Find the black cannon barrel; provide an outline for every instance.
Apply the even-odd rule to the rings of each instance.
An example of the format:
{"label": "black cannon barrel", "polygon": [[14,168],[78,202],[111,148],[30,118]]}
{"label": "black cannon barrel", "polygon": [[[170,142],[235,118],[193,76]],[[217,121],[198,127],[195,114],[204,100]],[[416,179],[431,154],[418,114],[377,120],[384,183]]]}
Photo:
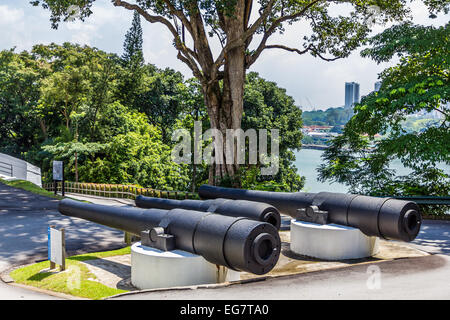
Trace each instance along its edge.
{"label": "black cannon barrel", "polygon": [[177,200],[148,197],[140,195],[136,197],[135,202],[136,206],[142,208],[149,208],[164,209],[168,210],[177,208],[215,213],[235,217],[244,217],[253,220],[267,222],[273,225],[278,229],[280,228],[281,220],[280,214],[276,208],[268,204],[259,202],[243,200],[218,199],[210,200],[192,200],[188,199],[184,200]]}
{"label": "black cannon barrel", "polygon": [[199,194],[202,199],[212,199],[217,198],[240,199],[252,201],[264,202],[272,205],[278,209],[280,213],[289,215],[294,218],[298,218],[298,209],[302,209],[312,206],[318,207],[320,210],[327,211],[329,222],[358,228],[365,234],[369,236],[376,236],[387,239],[410,241],[414,240],[420,229],[422,219],[417,203],[389,198],[382,198],[358,195],[327,192],[313,193],[307,193],[297,192],[293,193],[258,191],[218,187],[203,185],[199,189]]}
{"label": "black cannon barrel", "polygon": [[268,223],[204,212],[181,209],[166,210],[160,209],[142,209],[130,207],[116,207],[85,203],[63,198],[59,204],[59,210],[62,214],[87,220],[138,235],[143,231],[158,227],[163,220],[167,233],[175,236],[175,248],[203,256],[208,261],[212,263],[225,266],[235,270],[245,271],[257,274],[264,274],[270,271],[276,264],[280,255],[281,241],[278,232],[274,226]]}

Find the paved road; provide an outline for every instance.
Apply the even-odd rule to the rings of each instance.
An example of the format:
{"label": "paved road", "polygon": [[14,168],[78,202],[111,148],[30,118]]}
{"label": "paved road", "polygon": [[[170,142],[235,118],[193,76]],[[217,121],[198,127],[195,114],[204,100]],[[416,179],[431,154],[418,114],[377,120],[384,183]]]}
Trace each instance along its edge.
{"label": "paved road", "polygon": [[[123,247],[123,232],[83,220],[61,215],[57,210],[57,200],[33,194],[20,189],[12,188],[0,183],[0,273],[16,265],[29,263],[47,258],[47,227],[52,224],[59,228],[64,227],[66,231],[66,247],[69,255],[96,251],[108,250]],[[52,298],[46,295],[38,294],[31,291],[7,285],[0,281],[0,299],[39,299]]]}

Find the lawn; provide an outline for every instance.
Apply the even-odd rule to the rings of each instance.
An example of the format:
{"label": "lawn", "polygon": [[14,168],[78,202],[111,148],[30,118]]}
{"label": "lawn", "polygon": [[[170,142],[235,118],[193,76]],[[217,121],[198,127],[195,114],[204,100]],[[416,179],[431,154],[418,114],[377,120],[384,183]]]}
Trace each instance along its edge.
{"label": "lawn", "polygon": [[82,262],[84,261],[120,255],[130,254],[130,246],[117,250],[79,255],[73,256],[66,259],[66,270],[63,272],[48,271],[50,265],[49,261],[45,261],[19,268],[10,273],[11,278],[17,283],[23,284],[39,288],[85,298],[96,300],[102,299],[117,294],[126,292],[128,291],[109,287],[94,280],[98,278],[94,274],[90,272],[86,265]]}

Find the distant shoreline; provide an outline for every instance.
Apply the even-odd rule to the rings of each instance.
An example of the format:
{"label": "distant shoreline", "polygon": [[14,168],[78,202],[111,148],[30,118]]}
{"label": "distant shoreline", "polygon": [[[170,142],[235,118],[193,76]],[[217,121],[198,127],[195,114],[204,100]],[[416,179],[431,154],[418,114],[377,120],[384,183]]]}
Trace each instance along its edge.
{"label": "distant shoreline", "polygon": [[301,148],[304,149],[309,149],[324,150],[328,148],[328,146],[326,145],[307,144],[302,144]]}

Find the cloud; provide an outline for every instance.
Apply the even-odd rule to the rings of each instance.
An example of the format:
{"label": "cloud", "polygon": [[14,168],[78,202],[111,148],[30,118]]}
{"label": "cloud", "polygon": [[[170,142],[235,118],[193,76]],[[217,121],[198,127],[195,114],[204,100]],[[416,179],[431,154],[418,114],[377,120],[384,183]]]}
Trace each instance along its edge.
{"label": "cloud", "polygon": [[17,9],[11,8],[5,5],[0,5],[0,25],[8,25],[16,23],[21,21],[24,17],[24,11],[21,9]]}

